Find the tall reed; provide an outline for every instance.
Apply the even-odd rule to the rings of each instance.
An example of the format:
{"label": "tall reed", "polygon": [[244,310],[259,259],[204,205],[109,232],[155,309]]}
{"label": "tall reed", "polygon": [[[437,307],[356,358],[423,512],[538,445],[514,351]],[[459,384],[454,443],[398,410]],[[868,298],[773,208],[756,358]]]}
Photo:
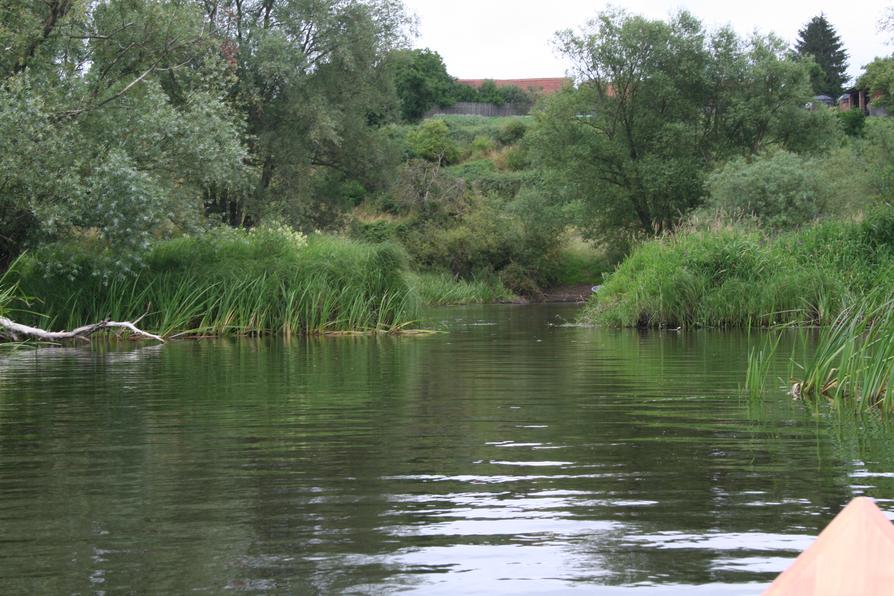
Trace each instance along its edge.
{"label": "tall reed", "polygon": [[794,386],[793,392],[806,399],[828,398],[834,406],[859,409],[878,409],[886,413],[894,412],[894,312],[894,297],[875,294],[858,301],[841,312],[830,326],[820,330],[815,352],[803,365],[803,380]]}
{"label": "tall reed", "polygon": [[223,231],[196,237],[187,237],[158,243],[147,257],[146,267],[135,274],[103,278],[90,269],[90,253],[82,254],[76,277],[48,274],[40,258],[52,258],[52,254],[26,258],[14,271],[21,285],[41,301],[35,308],[44,314],[31,322],[52,328],[68,328],[107,318],[126,321],[142,317],[141,326],[165,336],[180,334],[277,334],[290,335],[350,331],[392,332],[404,328],[416,318],[417,298],[405,280],[406,266],[404,254],[394,245],[369,245],[335,237],[315,236],[303,242],[275,231],[253,234],[237,231]]}
{"label": "tall reed", "polygon": [[748,355],[745,382],[745,391],[749,398],[754,400],[761,399],[765,393],[765,388],[771,367],[782,336],[778,331],[771,336],[764,339],[760,347],[752,346]]}

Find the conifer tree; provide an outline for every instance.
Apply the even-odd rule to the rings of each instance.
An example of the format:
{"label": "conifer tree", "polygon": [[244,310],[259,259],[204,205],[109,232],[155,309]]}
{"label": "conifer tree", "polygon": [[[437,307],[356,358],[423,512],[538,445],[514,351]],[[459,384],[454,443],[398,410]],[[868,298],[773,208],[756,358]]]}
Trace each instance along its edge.
{"label": "conifer tree", "polygon": [[847,66],[847,54],[839,37],[824,15],[820,15],[812,18],[799,33],[799,37],[795,46],[797,53],[802,56],[812,56],[818,67],[811,75],[811,81],[813,89],[816,94],[824,94],[835,97],[841,94],[848,79],[846,72]]}

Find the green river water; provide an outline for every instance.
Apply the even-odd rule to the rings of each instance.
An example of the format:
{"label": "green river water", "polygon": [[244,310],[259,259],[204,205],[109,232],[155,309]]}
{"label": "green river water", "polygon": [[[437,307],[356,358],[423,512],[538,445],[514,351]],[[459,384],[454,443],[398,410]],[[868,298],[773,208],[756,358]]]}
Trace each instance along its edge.
{"label": "green river water", "polygon": [[877,421],[818,416],[774,387],[771,398],[756,406],[739,396],[750,340],[746,334],[702,331],[639,332],[557,326],[574,315],[573,306],[455,307],[429,312],[429,323],[449,332],[432,336],[186,341],[159,346],[126,343],[17,353],[0,359],[0,594],[257,593],[592,594],[756,594],[793,559],[852,497],[864,493],[894,512],[894,434]]}

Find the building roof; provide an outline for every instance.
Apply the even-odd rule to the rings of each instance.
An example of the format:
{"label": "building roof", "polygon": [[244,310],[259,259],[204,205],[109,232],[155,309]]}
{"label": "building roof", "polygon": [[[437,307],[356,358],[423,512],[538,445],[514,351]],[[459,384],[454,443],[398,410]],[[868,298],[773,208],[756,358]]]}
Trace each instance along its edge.
{"label": "building roof", "polygon": [[894,527],[881,510],[867,497],[857,497],[833,519],[811,546],[806,549],[787,570],[780,574],[763,596],[810,596],[844,594],[859,594],[865,596],[891,596],[894,591]]}
{"label": "building roof", "polygon": [[467,85],[478,88],[487,80],[492,80],[497,87],[516,86],[526,91],[530,90],[539,91],[545,94],[550,94],[559,91],[563,86],[571,81],[571,79],[561,77],[557,78],[537,78],[515,79],[458,79],[458,83]]}

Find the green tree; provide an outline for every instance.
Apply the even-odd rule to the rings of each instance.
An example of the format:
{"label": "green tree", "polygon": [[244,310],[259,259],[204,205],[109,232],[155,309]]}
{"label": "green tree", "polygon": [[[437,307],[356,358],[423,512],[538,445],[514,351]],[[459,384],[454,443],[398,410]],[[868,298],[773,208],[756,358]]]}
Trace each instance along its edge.
{"label": "green tree", "polygon": [[836,98],[843,92],[844,86],[849,78],[847,74],[847,53],[838,35],[824,15],[820,14],[809,21],[799,32],[799,36],[795,46],[797,53],[803,57],[812,57],[818,67],[811,72],[811,83],[815,94],[824,94]]}
{"label": "green tree", "polygon": [[251,163],[260,173],[253,192],[243,195],[227,191],[208,198],[211,209],[223,214],[231,224],[238,225],[248,217],[255,218],[275,214],[307,229],[326,225],[339,208],[328,199],[332,186],[356,181],[370,190],[384,185],[399,153],[388,148],[388,139],[378,125],[393,119],[399,105],[385,57],[404,45],[406,18],[399,2],[392,0],[205,0],[206,15],[234,61],[236,78],[231,101],[245,114]]}
{"label": "green tree", "polygon": [[559,49],[573,62],[579,83],[576,89],[567,89],[547,99],[530,134],[531,157],[546,171],[560,199],[583,206],[591,231],[604,234],[635,230],[651,233],[668,228],[702,200],[705,174],[713,165],[732,156],[753,154],[768,146],[797,144],[801,150],[809,150],[829,140],[822,134],[803,134],[819,122],[821,131],[833,133],[838,129],[833,120],[801,109],[810,94],[807,64],[788,57],[785,46],[778,38],[756,36],[744,42],[727,28],[708,36],[699,21],[684,11],[666,23],[613,11],[603,13],[579,34],[568,31],[558,34]]}
{"label": "green tree", "polygon": [[3,13],[0,35],[11,50],[0,59],[0,260],[6,261],[31,243],[74,237],[96,239],[109,257],[109,266],[122,271],[134,265],[150,239],[166,225],[191,226],[200,223],[202,196],[211,185],[236,186],[245,175],[240,119],[224,100],[228,71],[197,7],[177,2],[55,0],[45,3],[13,2],[12,11]]}
{"label": "green tree", "polygon": [[415,49],[411,50],[398,50],[391,53],[388,58],[392,66],[397,94],[399,99],[402,118],[408,122],[417,122],[431,107],[452,105],[455,101],[453,94],[454,80],[448,73],[440,55],[428,49]]}
{"label": "green tree", "polygon": [[872,62],[865,66],[864,72],[858,80],[858,85],[862,88],[868,89],[872,98],[873,103],[890,109],[892,102],[892,97],[894,97],[894,57],[890,57],[882,58],[876,57]]}
{"label": "green tree", "polygon": [[444,120],[438,119],[429,119],[413,129],[407,135],[407,145],[414,155],[421,158],[439,165],[446,165],[456,162],[459,155],[459,151],[455,143],[450,139],[448,126]]}

